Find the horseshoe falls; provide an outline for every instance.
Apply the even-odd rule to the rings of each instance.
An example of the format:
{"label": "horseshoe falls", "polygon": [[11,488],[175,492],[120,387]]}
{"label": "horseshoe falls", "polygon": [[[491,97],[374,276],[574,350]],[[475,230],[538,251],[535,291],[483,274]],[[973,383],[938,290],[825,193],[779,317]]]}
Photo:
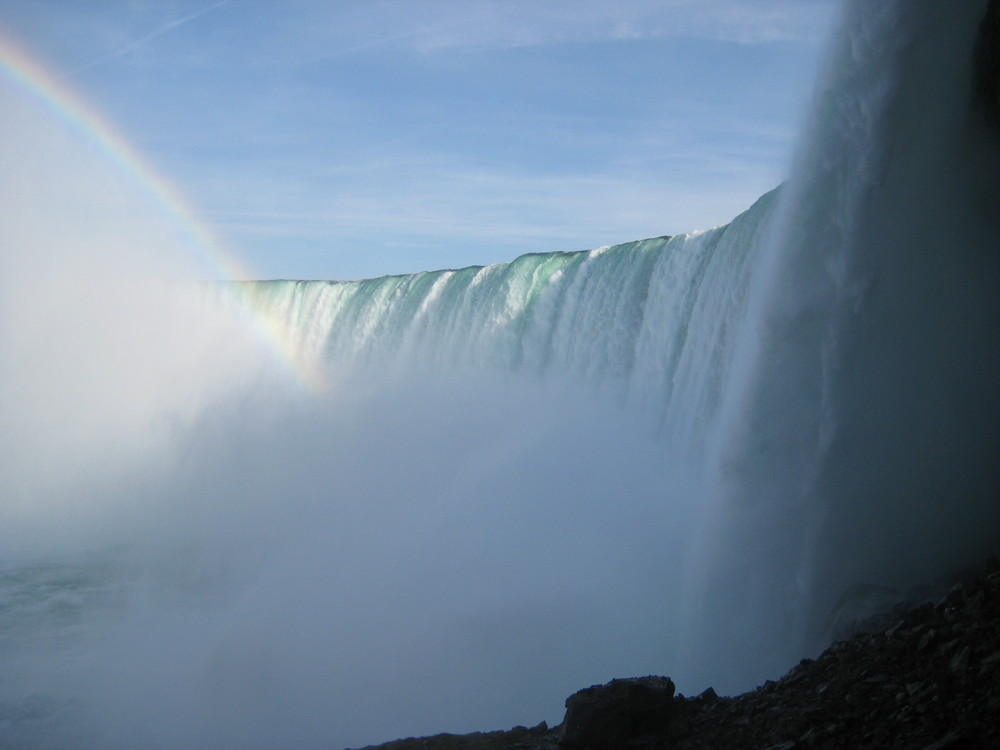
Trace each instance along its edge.
{"label": "horseshoe falls", "polygon": [[[980,562],[1000,547],[1000,20],[996,1],[846,3],[787,182],[724,227],[580,252],[527,254],[509,263],[357,281],[177,282],[185,273],[158,221],[54,123],[11,94],[0,150],[9,162],[28,128],[54,158],[0,174],[4,239],[0,285],[0,478],[0,747],[353,747],[400,737],[560,722],[564,697],[590,684],[638,674],[669,674],[685,694],[744,691],[824,648],[861,589],[901,602],[914,588]],[[85,208],[96,184],[120,199],[125,217],[103,223]],[[69,262],[66,236],[88,236],[87,264]],[[60,169],[58,182],[43,181],[45,167]]]}
{"label": "horseshoe falls", "polygon": [[745,289],[744,264],[768,222],[775,196],[773,192],[728,226],[680,237],[662,237],[588,251],[525,255],[508,264],[385,277],[357,282],[281,281],[238,283],[223,293],[280,325],[307,366],[392,371],[401,376],[452,371],[500,372],[518,377],[563,379],[623,405],[641,407],[660,429],[687,434],[705,428],[703,416],[715,411]]}

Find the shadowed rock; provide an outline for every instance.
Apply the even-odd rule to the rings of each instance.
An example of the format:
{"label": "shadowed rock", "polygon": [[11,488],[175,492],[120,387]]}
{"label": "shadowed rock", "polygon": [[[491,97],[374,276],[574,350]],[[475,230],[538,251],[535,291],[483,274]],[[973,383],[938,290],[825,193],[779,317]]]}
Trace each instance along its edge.
{"label": "shadowed rock", "polygon": [[674,704],[675,684],[667,677],[616,679],[604,685],[589,687],[570,696],[566,701],[566,712],[560,746],[568,749],[611,750],[624,747],[644,735],[665,733],[675,715]]}
{"label": "shadowed rock", "polygon": [[991,0],[980,26],[975,55],[975,94],[978,102],[994,125],[1000,127],[1000,0]]}

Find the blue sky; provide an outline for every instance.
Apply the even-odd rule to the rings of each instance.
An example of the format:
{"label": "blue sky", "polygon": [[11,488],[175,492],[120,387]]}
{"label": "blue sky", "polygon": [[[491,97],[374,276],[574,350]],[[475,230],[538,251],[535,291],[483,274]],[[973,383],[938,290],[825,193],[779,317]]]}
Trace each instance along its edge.
{"label": "blue sky", "polygon": [[830,0],[231,0],[0,0],[0,25],[117,127],[156,169],[182,193],[228,248],[263,278],[355,278],[509,260],[525,252],[580,249],[713,226],[727,221],[783,179],[837,4]]}

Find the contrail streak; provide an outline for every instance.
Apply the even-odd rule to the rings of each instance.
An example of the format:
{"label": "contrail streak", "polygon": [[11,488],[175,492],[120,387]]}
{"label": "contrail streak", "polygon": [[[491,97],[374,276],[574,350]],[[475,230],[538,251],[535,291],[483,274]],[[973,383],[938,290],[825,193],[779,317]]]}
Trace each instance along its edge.
{"label": "contrail streak", "polygon": [[166,23],[153,31],[106,56],[85,65],[77,70],[84,70],[90,68],[131,53],[147,44],[154,39],[207,14],[223,6],[230,4],[233,0],[221,0],[207,7],[183,17]]}

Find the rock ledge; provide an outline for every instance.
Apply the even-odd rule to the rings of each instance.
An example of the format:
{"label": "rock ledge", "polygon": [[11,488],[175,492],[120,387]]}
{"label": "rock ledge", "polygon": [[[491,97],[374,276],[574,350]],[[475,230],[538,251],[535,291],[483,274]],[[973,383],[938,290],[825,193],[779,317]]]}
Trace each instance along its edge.
{"label": "rock ledge", "polygon": [[567,713],[561,726],[518,727],[505,731],[401,740],[377,746],[378,750],[580,750],[731,748],[737,750],[800,750],[806,748],[914,748],[918,750],[974,750],[1000,747],[1000,571],[995,570],[956,585],[941,600],[911,609],[887,629],[835,642],[815,660],[805,659],[777,681],[768,681],[754,690],[735,697],[718,697],[711,688],[695,698],[677,694],[669,677],[625,678],[582,690],[566,699]]}

